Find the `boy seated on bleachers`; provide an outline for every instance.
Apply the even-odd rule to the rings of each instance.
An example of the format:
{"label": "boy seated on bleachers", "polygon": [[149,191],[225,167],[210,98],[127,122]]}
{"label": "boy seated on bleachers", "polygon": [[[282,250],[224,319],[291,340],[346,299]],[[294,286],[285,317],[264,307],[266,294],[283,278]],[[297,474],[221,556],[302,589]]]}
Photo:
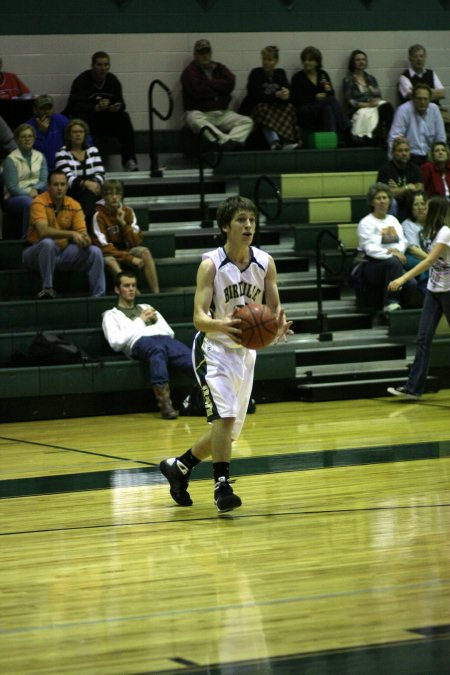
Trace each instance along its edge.
{"label": "boy seated on bleachers", "polygon": [[103,199],[97,203],[96,212],[93,219],[93,233],[94,241],[102,250],[105,266],[115,279],[122,270],[122,266],[137,270],[142,270],[149,288],[151,292],[156,293],[160,292],[155,262],[149,249],[141,244],[143,236],[138,224],[134,210],[123,203],[123,184],[118,180],[106,180],[103,185],[102,194]]}

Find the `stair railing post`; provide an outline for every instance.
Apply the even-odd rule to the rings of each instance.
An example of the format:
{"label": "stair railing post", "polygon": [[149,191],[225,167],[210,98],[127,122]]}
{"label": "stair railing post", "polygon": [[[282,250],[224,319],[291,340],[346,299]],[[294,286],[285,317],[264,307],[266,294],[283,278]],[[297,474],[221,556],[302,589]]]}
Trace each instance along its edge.
{"label": "stair railing post", "polygon": [[[279,189],[275,184],[272,179],[265,175],[260,175],[255,183],[254,192],[254,201],[257,208],[257,216],[254,240],[256,246],[259,247],[260,241],[260,219],[259,214],[262,213],[269,221],[277,219],[281,213],[283,204],[281,194]],[[265,183],[270,187],[275,197],[276,203],[276,210],[274,214],[270,214],[266,209],[261,197],[261,186]]]}
{"label": "stair railing post", "polygon": [[319,331],[319,341],[331,341],[333,338],[332,332],[328,331],[328,317],[323,311],[322,267],[329,272],[333,272],[322,258],[322,241],[325,237],[329,237],[337,244],[341,254],[341,272],[344,268],[346,252],[345,248],[340,240],[329,230],[321,230],[316,241],[316,273],[317,295],[317,315]]}
{"label": "stair railing post", "polygon": [[[205,125],[200,131],[199,138],[199,151],[198,156],[199,178],[199,185],[200,207],[201,220],[200,224],[202,228],[206,228],[213,227],[214,221],[209,215],[209,207],[205,198],[205,192],[206,192],[204,176],[204,167],[206,162],[211,168],[214,168],[220,164],[223,152],[222,147],[219,143],[219,137],[215,130]],[[214,149],[216,156],[216,160],[212,162],[207,159],[207,154],[204,150],[204,142],[206,133],[214,137]]]}
{"label": "stair railing post", "polygon": [[[148,91],[148,104],[149,126],[149,145],[150,167],[150,177],[163,177],[163,170],[159,168],[158,161],[158,156],[156,150],[154,127],[154,117],[155,115],[160,119],[164,121],[168,120],[171,116],[173,111],[173,98],[170,90],[161,80],[157,79],[150,84]],[[166,93],[169,101],[167,113],[164,115],[155,108],[153,104],[153,92],[156,86],[161,87]]]}

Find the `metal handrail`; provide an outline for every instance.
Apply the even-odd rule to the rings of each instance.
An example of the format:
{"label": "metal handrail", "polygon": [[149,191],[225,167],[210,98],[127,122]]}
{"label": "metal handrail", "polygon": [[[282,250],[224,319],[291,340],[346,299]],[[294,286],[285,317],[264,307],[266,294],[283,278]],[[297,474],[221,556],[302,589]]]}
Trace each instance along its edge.
{"label": "metal handrail", "polygon": [[[266,216],[267,220],[274,220],[278,218],[282,210],[283,203],[280,191],[271,178],[265,175],[260,175],[256,181],[254,189],[254,200],[257,207],[257,212],[258,214],[256,222],[255,236],[254,237],[255,245],[259,247],[260,237],[260,229],[259,214],[261,213]],[[264,202],[261,202],[260,192],[262,183],[267,183],[273,190],[276,200],[277,207],[274,215],[268,213],[263,206]]]}
{"label": "metal handrail", "polygon": [[[322,268],[331,273],[340,273],[344,269],[346,254],[346,250],[343,244],[334,233],[329,230],[321,230],[316,241],[316,272],[317,294],[317,316],[319,327],[319,341],[329,341],[333,338],[332,334],[328,329],[328,320],[326,315],[323,311],[322,275]],[[332,239],[336,244],[341,253],[341,267],[337,272],[329,267],[322,258],[322,241],[326,236]]]}
{"label": "metal handrail", "polygon": [[[201,220],[201,227],[204,228],[213,227],[214,221],[209,216],[209,208],[206,202],[205,197],[204,164],[208,164],[210,168],[214,168],[219,165],[222,159],[223,151],[222,146],[219,142],[219,136],[213,128],[205,126],[200,130],[199,139],[199,151],[198,155],[199,177],[200,204]],[[204,144],[203,144],[206,132],[207,132],[214,137],[214,149],[215,161],[211,161],[208,156],[209,153],[204,151]]]}
{"label": "metal handrail", "polygon": [[[158,161],[158,157],[156,151],[154,128],[154,115],[164,121],[168,120],[172,115],[174,104],[171,90],[159,79],[154,79],[150,85],[148,91],[148,103],[149,125],[149,138],[150,174],[151,177],[159,177],[163,176],[163,171],[159,168]],[[163,114],[156,109],[153,104],[153,91],[156,85],[160,86],[167,94],[169,103],[167,113]]]}

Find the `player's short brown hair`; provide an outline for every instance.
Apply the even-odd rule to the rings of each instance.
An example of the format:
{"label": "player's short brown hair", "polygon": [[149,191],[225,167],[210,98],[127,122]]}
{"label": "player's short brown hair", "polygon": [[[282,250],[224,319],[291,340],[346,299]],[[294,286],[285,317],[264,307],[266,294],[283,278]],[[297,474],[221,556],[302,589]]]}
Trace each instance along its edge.
{"label": "player's short brown hair", "polygon": [[250,212],[256,217],[257,215],[257,208],[253,201],[247,198],[236,195],[228,198],[220,204],[217,210],[216,219],[221,232],[226,236],[224,229],[225,226],[229,225],[237,212],[242,210]]}

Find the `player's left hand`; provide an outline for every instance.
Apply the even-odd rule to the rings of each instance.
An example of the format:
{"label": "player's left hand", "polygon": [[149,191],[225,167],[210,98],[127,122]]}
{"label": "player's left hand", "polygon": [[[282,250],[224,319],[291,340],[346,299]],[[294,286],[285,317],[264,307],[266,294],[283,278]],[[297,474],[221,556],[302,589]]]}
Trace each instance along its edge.
{"label": "player's left hand", "polygon": [[274,344],[279,344],[283,340],[286,344],[288,341],[287,335],[292,335],[295,333],[291,329],[293,322],[286,320],[285,312],[282,308],[278,317],[278,331],[277,336],[275,339]]}

